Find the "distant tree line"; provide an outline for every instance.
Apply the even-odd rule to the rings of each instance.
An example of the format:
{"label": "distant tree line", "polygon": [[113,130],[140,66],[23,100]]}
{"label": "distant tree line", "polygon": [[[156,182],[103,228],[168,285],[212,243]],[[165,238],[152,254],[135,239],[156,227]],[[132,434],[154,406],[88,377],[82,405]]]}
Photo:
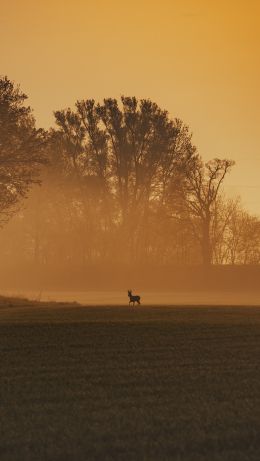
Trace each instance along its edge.
{"label": "distant tree line", "polygon": [[179,119],[171,119],[167,111],[161,110],[158,105],[146,99],[138,100],[134,97],[121,97],[120,101],[106,98],[101,105],[93,100],[77,101],[75,110],[67,109],[54,112],[56,127],[47,132],[36,128],[31,109],[25,105],[26,97],[14,83],[5,77],[0,79],[0,219],[1,225],[8,223],[1,231],[0,244],[2,259],[26,261],[48,266],[59,260],[60,264],[82,267],[92,264],[106,263],[120,264],[151,263],[160,265],[169,264],[260,264],[260,222],[258,218],[250,215],[243,209],[239,199],[232,200],[225,198],[222,188],[225,178],[235,162],[216,158],[206,164],[199,155],[192,141],[192,136],[187,126]]}

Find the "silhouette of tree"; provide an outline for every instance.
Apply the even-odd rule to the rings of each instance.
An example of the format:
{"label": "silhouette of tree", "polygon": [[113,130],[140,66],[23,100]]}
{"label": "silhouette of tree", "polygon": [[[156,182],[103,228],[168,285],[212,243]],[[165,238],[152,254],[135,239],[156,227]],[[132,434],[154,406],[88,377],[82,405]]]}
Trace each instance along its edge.
{"label": "silhouette of tree", "polygon": [[215,264],[222,264],[229,263],[230,257],[228,247],[228,242],[230,235],[230,223],[235,209],[236,209],[239,198],[231,199],[226,198],[224,194],[220,192],[217,198],[213,207],[213,212],[211,232],[212,248],[212,262]]}
{"label": "silhouette of tree", "polygon": [[180,169],[184,170],[188,160],[194,156],[196,150],[191,141],[191,136],[186,126],[179,120],[171,120],[167,112],[160,109],[156,104],[149,100],[138,100],[134,97],[127,97],[121,96],[121,105],[116,99],[105,99],[103,104],[95,104],[93,100],[81,101],[77,103],[77,109],[88,137],[88,146],[93,165],[97,165],[98,174],[106,183],[106,193],[110,192],[113,196],[118,210],[117,221],[120,231],[124,253],[128,250],[134,259],[147,248],[148,243],[147,238],[148,222],[152,203],[162,201],[164,193],[172,179]]}
{"label": "silhouette of tree", "polygon": [[0,79],[0,223],[6,222],[13,212],[20,199],[25,196],[29,189],[30,185],[38,180],[39,167],[44,161],[44,152],[43,148],[45,141],[45,133],[41,130],[36,130],[34,119],[30,107],[26,107],[24,103],[27,98],[25,94],[21,92],[19,86],[14,86],[16,85],[5,76]]}
{"label": "silhouette of tree", "polygon": [[221,189],[222,184],[226,175],[234,164],[231,160],[216,158],[204,164],[200,158],[195,162],[193,167],[187,171],[187,178],[185,194],[185,199],[188,209],[194,234],[198,239],[200,243],[202,252],[202,261],[205,266],[212,264],[213,250],[213,223],[217,200]]}
{"label": "silhouette of tree", "polygon": [[231,264],[259,264],[260,260],[260,220],[255,216],[251,216],[247,211],[242,208],[240,200],[236,200],[231,208],[226,233],[226,237],[223,246],[226,250],[227,258],[227,262]]}

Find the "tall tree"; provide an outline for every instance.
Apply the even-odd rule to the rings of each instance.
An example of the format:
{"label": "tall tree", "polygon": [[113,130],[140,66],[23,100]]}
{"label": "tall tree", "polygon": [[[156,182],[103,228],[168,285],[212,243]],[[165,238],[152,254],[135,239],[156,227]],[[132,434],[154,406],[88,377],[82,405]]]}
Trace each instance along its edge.
{"label": "tall tree", "polygon": [[185,169],[186,162],[195,155],[195,148],[192,144],[191,137],[186,126],[179,120],[171,120],[167,112],[160,109],[156,104],[149,100],[138,100],[134,97],[122,97],[120,102],[114,99],[105,99],[103,104],[96,104],[91,100],[77,102],[77,110],[89,137],[89,146],[94,153],[94,163],[107,165],[107,183],[117,205],[118,214],[117,221],[120,230],[119,234],[125,251],[131,254],[132,259],[136,259],[137,255],[144,252],[148,245],[148,239],[149,217],[152,202],[159,202],[162,198],[166,188],[179,169]]}
{"label": "tall tree", "polygon": [[204,164],[199,158],[194,164],[194,166],[187,171],[187,180],[185,194],[188,210],[195,236],[198,238],[201,246],[203,264],[207,266],[211,264],[213,255],[213,221],[215,214],[216,203],[225,177],[235,163],[230,160],[216,158]]}
{"label": "tall tree", "polygon": [[24,105],[27,96],[21,92],[19,86],[16,85],[6,77],[1,77],[0,80],[0,223],[6,222],[13,212],[22,197],[26,196],[31,184],[38,181],[39,166],[45,162],[44,155],[45,134],[43,130],[36,129],[34,120],[30,107]]}

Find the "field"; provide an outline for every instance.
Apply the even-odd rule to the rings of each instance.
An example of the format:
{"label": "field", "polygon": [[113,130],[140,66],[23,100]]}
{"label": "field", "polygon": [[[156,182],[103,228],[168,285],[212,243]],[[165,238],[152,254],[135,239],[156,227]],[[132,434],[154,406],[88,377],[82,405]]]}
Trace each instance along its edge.
{"label": "field", "polygon": [[260,309],[256,307],[141,307],[136,309],[125,307],[83,307],[75,305],[17,305],[9,303],[0,307],[0,351],[1,357],[0,380],[0,461],[61,460],[133,460],[260,461]]}

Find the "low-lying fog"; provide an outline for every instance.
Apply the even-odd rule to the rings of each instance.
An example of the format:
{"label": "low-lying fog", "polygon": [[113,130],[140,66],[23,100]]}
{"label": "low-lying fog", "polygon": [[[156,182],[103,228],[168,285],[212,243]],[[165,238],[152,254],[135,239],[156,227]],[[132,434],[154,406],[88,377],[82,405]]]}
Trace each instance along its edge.
{"label": "low-lying fog", "polygon": [[[135,291],[132,293],[141,295],[141,304],[146,305],[233,305],[251,305],[260,306],[260,293],[242,292],[154,292],[150,292]],[[23,297],[39,301],[48,301],[71,302],[75,301],[85,305],[128,305],[129,300],[126,291],[111,291],[107,292],[89,291],[45,291],[41,292],[37,291],[11,292],[2,292],[3,295]]]}

